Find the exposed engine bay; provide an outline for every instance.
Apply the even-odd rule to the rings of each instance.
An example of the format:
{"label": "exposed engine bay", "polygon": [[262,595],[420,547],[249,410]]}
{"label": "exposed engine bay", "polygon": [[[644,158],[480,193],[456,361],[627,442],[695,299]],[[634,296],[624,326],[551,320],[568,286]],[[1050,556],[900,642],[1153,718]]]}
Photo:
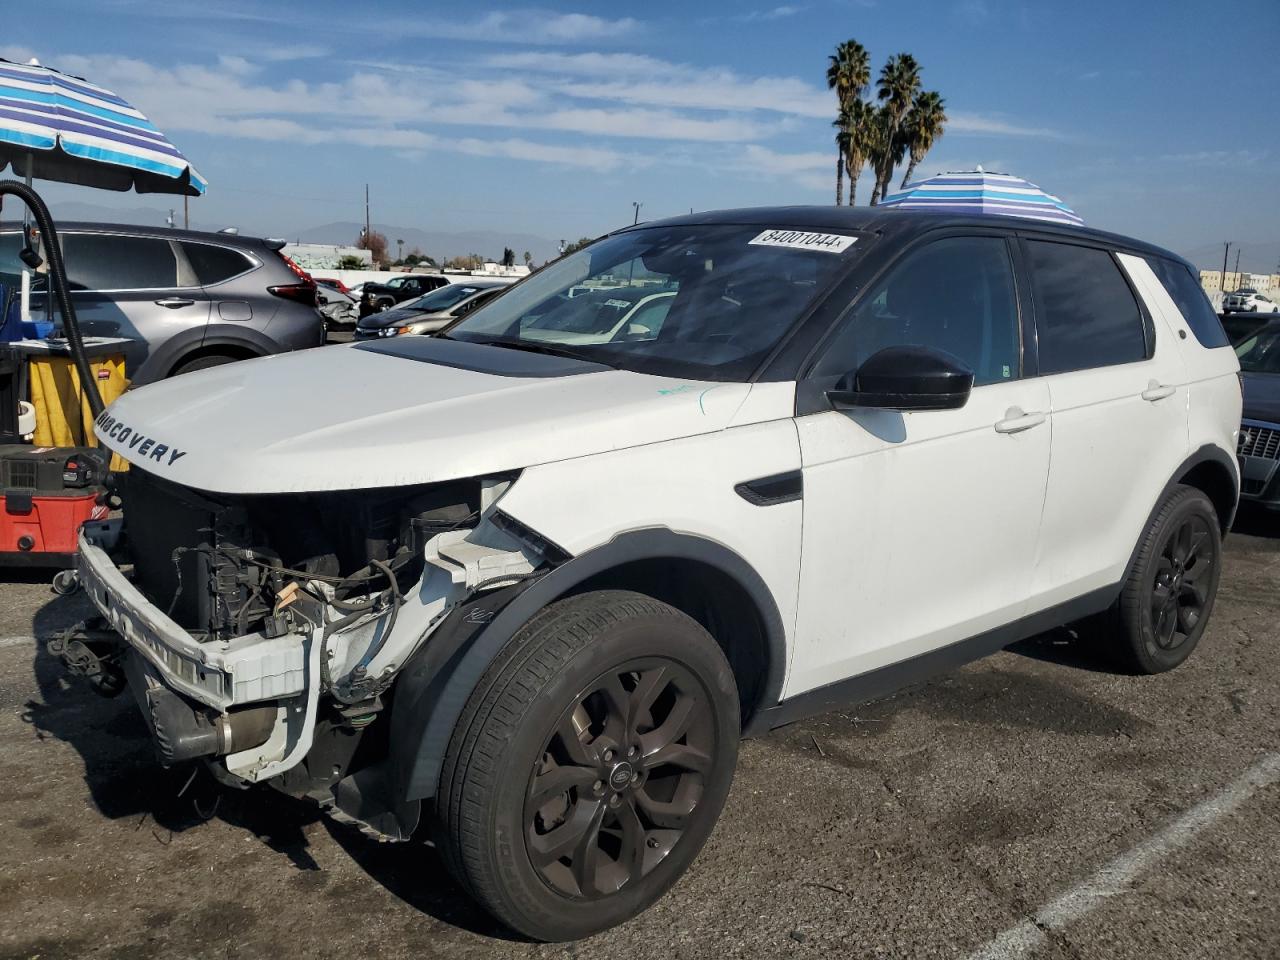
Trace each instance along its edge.
{"label": "exposed engine bay", "polygon": [[82,624],[49,645],[74,671],[88,675],[103,694],[131,688],[152,731],[162,763],[205,759],[219,780],[236,785],[265,781],[335,808],[339,781],[358,771],[357,749],[373,764],[396,676],[448,614],[479,593],[518,585],[558,559],[556,549],[501,514],[494,506],[516,477],[507,475],[403,487],[305,494],[214,495],[178,485],[135,467],[119,484],[125,518],[84,529],[79,579],[104,616],[100,621]]}

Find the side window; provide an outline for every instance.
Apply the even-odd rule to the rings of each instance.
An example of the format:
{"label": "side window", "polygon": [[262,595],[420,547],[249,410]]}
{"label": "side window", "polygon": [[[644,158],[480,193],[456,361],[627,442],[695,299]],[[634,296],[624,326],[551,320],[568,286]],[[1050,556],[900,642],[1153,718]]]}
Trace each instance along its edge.
{"label": "side window", "polygon": [[177,262],[169,241],[157,238],[99,234],[68,233],[61,236],[68,282],[72,290],[120,290],[173,288],[178,285]]}
{"label": "side window", "polygon": [[495,295],[497,291],[487,293],[483,293],[464,303],[452,312],[450,316],[464,316],[481,306]]}
{"label": "side window", "polygon": [[207,286],[225,281],[244,273],[253,267],[252,262],[242,253],[233,249],[212,244],[186,241],[181,241],[181,247],[195,273],[198,283]]}
{"label": "side window", "polygon": [[1201,345],[1210,348],[1224,347],[1230,344],[1219,317],[1212,307],[1198,280],[1185,265],[1162,257],[1146,257],[1147,262],[1177,307],[1183,318]]}
{"label": "side window", "polygon": [[868,357],[889,346],[916,345],[944,350],[964,361],[975,371],[975,387],[1019,378],[1020,374],[1020,339],[1017,304],[1011,264],[1005,240],[998,237],[956,237],[935,241],[911,253],[868,293],[849,317],[814,372],[820,376],[839,376],[857,369]]}
{"label": "side window", "polygon": [[1032,288],[1035,299],[1040,373],[1046,375],[1141,361],[1148,357],[1144,318],[1132,292],[1112,254],[1104,250],[1065,243],[1031,240],[1026,243],[1032,274]]}

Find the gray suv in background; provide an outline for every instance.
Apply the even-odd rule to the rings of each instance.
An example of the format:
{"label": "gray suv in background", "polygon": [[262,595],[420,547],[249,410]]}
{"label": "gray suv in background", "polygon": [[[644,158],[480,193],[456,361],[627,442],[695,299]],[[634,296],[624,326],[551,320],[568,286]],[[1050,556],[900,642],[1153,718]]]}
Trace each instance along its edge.
{"label": "gray suv in background", "polygon": [[[137,385],[237,360],[323,345],[324,321],[316,306],[315,282],[279,252],[284,242],[223,233],[211,233],[127,225],[77,222],[60,224],[58,230],[76,311],[85,336],[126,337],[134,342],[125,350],[127,375]],[[5,273],[21,235],[8,230],[1,238]],[[30,299],[33,319],[45,315],[45,299],[39,279]]]}

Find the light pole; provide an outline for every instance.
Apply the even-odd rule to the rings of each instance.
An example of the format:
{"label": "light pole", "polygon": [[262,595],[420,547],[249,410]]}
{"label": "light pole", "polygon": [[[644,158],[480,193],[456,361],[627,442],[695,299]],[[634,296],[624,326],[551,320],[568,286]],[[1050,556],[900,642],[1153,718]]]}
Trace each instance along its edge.
{"label": "light pole", "polygon": [[1226,288],[1227,264],[1228,260],[1229,248],[1232,242],[1228,241],[1224,243],[1224,257],[1222,271],[1221,290],[1225,297],[1227,291]]}

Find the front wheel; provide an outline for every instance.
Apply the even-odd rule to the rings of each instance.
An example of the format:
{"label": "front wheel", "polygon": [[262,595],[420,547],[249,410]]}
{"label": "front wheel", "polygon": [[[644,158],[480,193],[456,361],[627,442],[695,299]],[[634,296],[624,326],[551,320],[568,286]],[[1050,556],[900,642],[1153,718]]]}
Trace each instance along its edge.
{"label": "front wheel", "polygon": [[640,594],[601,590],[558,602],[541,611],[507,644],[475,689],[453,734],[442,773],[436,811],[437,843],[455,877],[482,905],[511,928],[538,940],[561,941],[582,938],[632,918],[667,892],[694,859],[713,829],[731,784],[740,732],[738,698],[733,674],[720,648],[700,625],[672,607]]}

